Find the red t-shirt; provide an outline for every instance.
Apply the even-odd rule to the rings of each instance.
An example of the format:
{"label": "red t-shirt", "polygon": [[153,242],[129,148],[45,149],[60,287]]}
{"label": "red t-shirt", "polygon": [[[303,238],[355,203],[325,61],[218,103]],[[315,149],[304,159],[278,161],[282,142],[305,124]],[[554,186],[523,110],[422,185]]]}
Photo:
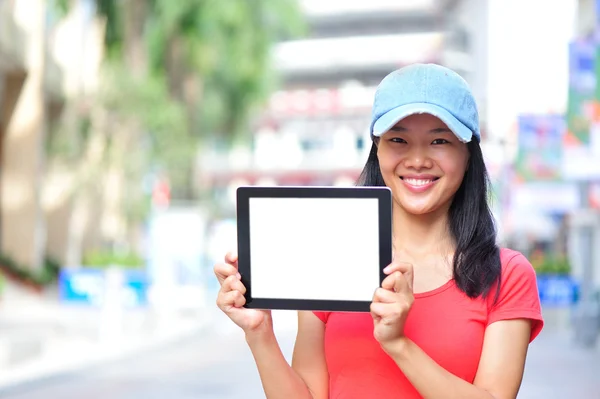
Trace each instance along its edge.
{"label": "red t-shirt", "polygon": [[[497,302],[493,307],[494,289],[486,299],[471,299],[458,289],[453,280],[432,291],[413,295],[415,299],[405,325],[405,334],[442,367],[453,374],[472,383],[475,377],[480,359],[486,326],[496,321],[507,319],[526,318],[533,320],[531,342],[539,334],[543,325],[535,272],[530,263],[522,254],[508,249],[501,249],[502,272],[500,293]],[[409,399],[421,397],[396,364],[382,349],[373,336],[373,321],[370,313],[314,312],[326,324],[325,335],[325,352],[329,375],[330,399],[398,398]]]}

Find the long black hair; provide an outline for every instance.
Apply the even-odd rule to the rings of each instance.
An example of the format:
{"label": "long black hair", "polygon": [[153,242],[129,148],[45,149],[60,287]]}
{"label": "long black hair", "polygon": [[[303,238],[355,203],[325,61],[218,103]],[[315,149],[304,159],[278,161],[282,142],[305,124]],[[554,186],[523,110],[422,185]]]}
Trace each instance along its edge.
{"label": "long black hair", "polygon": [[[480,296],[487,297],[493,285],[497,283],[496,299],[499,293],[501,269],[500,250],[496,242],[496,228],[488,200],[490,181],[479,143],[475,140],[471,140],[467,145],[470,155],[467,169],[462,182],[454,197],[449,210],[449,229],[456,246],[456,250],[453,259],[453,277],[458,288],[471,298],[475,298]],[[377,155],[377,145],[374,140],[367,161],[356,185],[363,186],[385,186]]]}

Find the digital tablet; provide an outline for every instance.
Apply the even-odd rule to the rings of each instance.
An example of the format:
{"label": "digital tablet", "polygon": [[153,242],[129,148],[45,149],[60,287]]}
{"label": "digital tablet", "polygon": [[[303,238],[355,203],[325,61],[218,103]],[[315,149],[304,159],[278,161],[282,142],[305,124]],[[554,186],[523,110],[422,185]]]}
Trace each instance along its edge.
{"label": "digital tablet", "polygon": [[238,268],[246,290],[246,308],[327,311],[368,312],[375,291],[385,277],[383,270],[392,261],[392,202],[391,191],[386,187],[258,187],[254,186],[237,188]]}

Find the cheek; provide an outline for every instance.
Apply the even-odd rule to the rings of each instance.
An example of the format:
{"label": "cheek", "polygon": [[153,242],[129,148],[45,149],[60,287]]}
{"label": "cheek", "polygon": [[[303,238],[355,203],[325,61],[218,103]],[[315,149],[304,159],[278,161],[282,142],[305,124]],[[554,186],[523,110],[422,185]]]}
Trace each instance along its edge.
{"label": "cheek", "polygon": [[439,164],[442,168],[446,177],[451,183],[453,185],[460,185],[465,175],[467,162],[456,162],[456,158],[452,159],[450,156],[449,158],[441,160]]}
{"label": "cheek", "polygon": [[381,172],[384,177],[387,176],[394,175],[397,168],[400,162],[400,156],[393,152],[388,149],[383,148],[378,151],[378,156]]}

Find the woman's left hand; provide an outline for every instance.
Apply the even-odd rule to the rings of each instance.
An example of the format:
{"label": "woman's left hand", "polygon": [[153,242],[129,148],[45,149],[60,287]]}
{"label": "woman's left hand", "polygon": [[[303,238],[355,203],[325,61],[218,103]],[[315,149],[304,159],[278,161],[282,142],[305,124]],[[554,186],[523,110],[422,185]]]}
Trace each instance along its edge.
{"label": "woman's left hand", "polygon": [[413,290],[413,269],[412,264],[403,262],[394,262],[383,270],[388,275],[383,281],[381,287],[376,290],[370,308],[374,323],[374,337],[380,344],[385,351],[386,346],[392,344],[404,336],[404,326],[408,315],[414,301]]}

